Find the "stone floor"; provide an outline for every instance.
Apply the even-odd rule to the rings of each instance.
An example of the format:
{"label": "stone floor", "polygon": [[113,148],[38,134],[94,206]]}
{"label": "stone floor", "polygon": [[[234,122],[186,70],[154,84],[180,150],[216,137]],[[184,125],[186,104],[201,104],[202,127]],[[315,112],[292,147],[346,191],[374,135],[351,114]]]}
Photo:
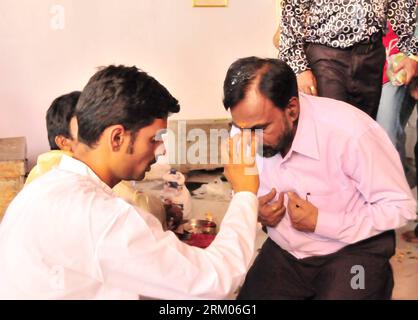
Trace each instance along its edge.
{"label": "stone floor", "polygon": [[390,260],[394,271],[395,285],[393,293],[393,299],[398,300],[418,300],[418,244],[409,243],[402,239],[401,235],[404,231],[408,231],[414,229],[417,222],[411,222],[406,226],[398,230],[397,231],[397,247],[395,256]]}
{"label": "stone floor", "polygon": [[[417,222],[411,222],[406,226],[398,230],[397,231],[397,248],[395,256],[390,260],[394,271],[395,282],[395,286],[393,294],[393,299],[406,300],[404,299],[418,300],[418,244],[409,243],[402,239],[401,234],[406,231],[413,230],[415,227]],[[414,196],[416,197],[418,189],[414,188],[413,191]]]}

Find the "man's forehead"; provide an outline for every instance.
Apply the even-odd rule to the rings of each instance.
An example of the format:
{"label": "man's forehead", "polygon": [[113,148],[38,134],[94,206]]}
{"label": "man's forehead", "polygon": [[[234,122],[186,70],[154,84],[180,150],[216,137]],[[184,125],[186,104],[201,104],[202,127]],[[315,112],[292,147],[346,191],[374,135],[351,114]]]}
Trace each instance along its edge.
{"label": "man's forehead", "polygon": [[251,128],[255,126],[261,126],[268,122],[268,117],[269,107],[268,109],[269,100],[257,90],[250,90],[245,97],[236,107],[232,109],[233,124],[240,128]]}
{"label": "man's forehead", "polygon": [[143,128],[142,129],[148,133],[150,135],[162,134],[166,132],[167,128],[167,119],[155,119],[150,125]]}
{"label": "man's forehead", "polygon": [[266,122],[252,122],[254,123],[246,122],[236,122],[232,121],[232,125],[237,128],[242,130],[247,129],[263,129],[263,127],[268,123]]}

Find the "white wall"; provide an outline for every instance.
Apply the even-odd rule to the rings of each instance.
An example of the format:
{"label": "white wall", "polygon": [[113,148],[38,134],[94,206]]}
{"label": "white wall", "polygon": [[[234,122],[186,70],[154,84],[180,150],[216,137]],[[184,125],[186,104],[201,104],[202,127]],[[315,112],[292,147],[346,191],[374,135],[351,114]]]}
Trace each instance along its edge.
{"label": "white wall", "polygon": [[[237,58],[252,55],[274,57],[277,53],[271,41],[276,27],[276,13],[275,0],[230,0],[227,8],[193,8],[190,0],[0,0],[0,137],[23,136],[27,138],[29,160],[31,165],[38,154],[48,149],[45,125],[45,112],[54,98],[70,91],[82,89],[97,67],[109,64],[136,65],[149,73],[163,83],[180,102],[182,107],[181,113],[174,118],[223,118],[229,116],[222,108],[222,84],[227,68]],[[65,12],[65,25],[63,30],[55,30],[51,26],[57,15],[50,10],[55,5],[61,5]]]}

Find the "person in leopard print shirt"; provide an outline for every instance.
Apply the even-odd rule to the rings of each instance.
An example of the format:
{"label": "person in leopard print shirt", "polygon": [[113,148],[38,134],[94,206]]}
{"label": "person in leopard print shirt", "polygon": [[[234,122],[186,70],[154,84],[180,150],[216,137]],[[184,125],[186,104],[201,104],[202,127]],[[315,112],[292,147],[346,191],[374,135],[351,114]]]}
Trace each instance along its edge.
{"label": "person in leopard print shirt", "polygon": [[[381,94],[382,86],[381,82],[385,60],[385,50],[382,44],[382,35],[385,33],[388,19],[399,39],[398,46],[399,50],[408,55],[416,55],[418,51],[418,44],[417,39],[414,35],[415,27],[415,0],[282,0],[282,17],[280,25],[281,31],[279,51],[279,58],[288,63],[298,76],[298,82],[299,90],[305,93],[327,97],[345,101],[359,108],[375,119]],[[409,81],[418,68],[418,63],[411,59],[406,59],[402,66],[408,74],[407,81]]]}

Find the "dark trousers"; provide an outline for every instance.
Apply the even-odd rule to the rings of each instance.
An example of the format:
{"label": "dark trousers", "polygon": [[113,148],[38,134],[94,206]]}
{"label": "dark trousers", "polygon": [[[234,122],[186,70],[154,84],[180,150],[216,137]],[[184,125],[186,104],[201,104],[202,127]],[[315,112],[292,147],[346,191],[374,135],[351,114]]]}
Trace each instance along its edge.
{"label": "dark trousers", "polygon": [[249,271],[237,298],[239,300],[266,300],[339,299],[390,299],[394,285],[392,268],[389,262],[390,257],[395,253],[395,232],[391,230],[376,236],[346,247],[330,255],[310,257],[303,259],[297,259],[279,246],[268,237],[260,252]]}
{"label": "dark trousers", "polygon": [[380,38],[375,43],[368,45],[359,45],[349,49],[336,49],[322,45],[312,44],[308,44],[305,50],[308,62],[317,80],[318,90],[318,96],[331,98],[349,103],[357,107],[376,119],[382,88],[383,69],[386,57],[385,50]]}

